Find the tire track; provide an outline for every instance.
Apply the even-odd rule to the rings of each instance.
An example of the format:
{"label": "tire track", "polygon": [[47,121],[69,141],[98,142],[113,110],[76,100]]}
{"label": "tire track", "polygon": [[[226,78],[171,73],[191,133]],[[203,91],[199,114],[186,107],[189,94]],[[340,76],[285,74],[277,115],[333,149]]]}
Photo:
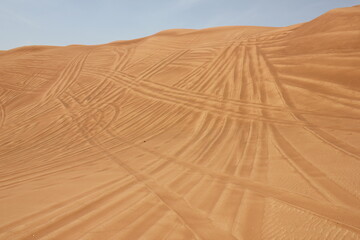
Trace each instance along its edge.
{"label": "tire track", "polygon": [[77,79],[80,75],[82,69],[90,53],[90,50],[89,52],[83,53],[82,53],[77,56],[71,61],[69,63],[61,73],[57,80],[56,81],[51,87],[43,96],[43,101],[45,102],[50,100],[50,98],[55,98],[59,96],[71,86]]}
{"label": "tire track", "polygon": [[[150,178],[143,174],[135,170],[130,167],[125,163],[117,158],[116,155],[112,154],[93,138],[91,140],[88,135],[82,127],[78,125],[79,131],[83,132],[83,136],[90,143],[101,150],[103,152],[113,161],[116,163],[123,169],[136,179],[137,182],[143,185],[152,193],[168,208],[175,213],[184,224],[196,234],[194,235],[207,239],[217,239],[221,238],[228,239],[235,239],[233,236],[214,226],[213,223],[200,212],[192,208],[179,196],[160,186],[154,181]],[[42,232],[36,234],[38,237]]]}
{"label": "tire track", "polygon": [[119,141],[126,143],[141,150],[157,156],[159,160],[163,160],[168,164],[175,164],[188,169],[189,173],[194,172],[217,179],[217,181],[228,184],[233,184],[234,186],[238,186],[242,188],[248,189],[261,195],[262,196],[276,199],[289,205],[312,212],[312,213],[340,225],[345,228],[355,232],[360,233],[360,224],[356,224],[360,219],[360,214],[344,205],[336,205],[317,201],[305,196],[268,185],[264,183],[237,176],[233,176],[216,172],[216,171],[186,162],[178,160],[178,158],[172,157],[155,151],[135,143],[129,142],[124,139],[117,137]]}
{"label": "tire track", "polygon": [[[267,182],[267,177],[269,157],[268,154],[267,124],[263,122],[252,122],[250,127],[249,138],[247,142],[246,154],[242,155],[243,159],[239,173],[239,176],[246,177],[250,177],[260,182]],[[238,212],[239,230],[242,235],[250,238],[248,239],[261,239],[261,233],[265,209],[265,197],[258,193],[251,191],[245,191],[243,198],[243,211]],[[262,82],[263,78],[259,70],[259,65],[255,56],[257,55],[252,48],[249,50],[247,49],[248,54],[247,54],[249,66],[249,78],[253,84],[253,96],[262,104],[267,104],[267,95]],[[259,109],[260,113],[265,116],[269,114],[263,109]]]}
{"label": "tire track", "polygon": [[142,72],[137,76],[136,77],[135,82],[139,83],[138,82],[144,79],[148,79],[149,78],[153,75],[157,73],[167,66],[175,60],[177,59],[188,52],[190,50],[179,50],[172,53],[162,60],[154,64],[153,65]]}
{"label": "tire track", "polygon": [[[90,203],[86,204],[75,210],[64,214],[57,217],[51,222],[47,224],[36,227],[32,227],[31,233],[18,239],[31,239],[34,237],[41,238],[50,234],[54,232],[59,229],[60,229],[82,217],[90,214],[94,211],[107,207],[107,211],[109,212],[113,211],[113,206],[120,206],[115,203],[121,203],[120,201],[116,201],[111,204],[111,203],[119,194],[123,193],[125,189],[130,188],[128,187],[133,186],[134,182],[130,182],[123,186],[113,189],[97,198],[93,199]],[[105,206],[110,202],[111,206]]]}
{"label": "tire track", "polygon": [[[33,239],[33,236],[42,237],[48,234],[66,224],[75,220],[79,216],[90,213],[91,209],[95,209],[103,203],[109,200],[122,191],[126,186],[130,186],[132,183],[127,178],[119,180],[119,179],[112,180],[104,184],[62,202],[50,206],[38,212],[1,227],[1,229],[4,233],[3,237],[17,233],[17,239]],[[49,222],[45,220],[50,218],[54,219]],[[75,209],[71,211],[66,211],[66,209]],[[115,186],[120,182],[120,186]],[[125,184],[121,183],[125,181]],[[80,208],[78,205],[80,202]]]}
{"label": "tire track", "polygon": [[209,68],[208,71],[204,71],[204,73],[199,77],[197,82],[196,82],[190,87],[188,88],[192,91],[199,92],[207,87],[204,87],[208,84],[212,83],[211,79],[214,79],[217,75],[218,74],[222,73],[221,69],[225,67],[223,63],[228,62],[234,52],[234,49],[236,49],[236,45],[235,48],[232,43],[231,45],[227,46],[221,50],[220,54],[209,64]]}
{"label": "tire track", "polygon": [[[360,205],[360,201],[354,196],[346,190],[345,190],[336,183],[331,180],[327,175],[302,156],[283,136],[275,127],[270,127],[272,135],[278,148],[287,158],[287,159],[292,161],[292,164],[296,166],[303,176],[307,176],[307,180],[312,182],[321,192],[329,198],[341,203],[342,204],[356,208],[356,206]],[[296,161],[292,160],[296,158]]]}
{"label": "tire track", "polygon": [[136,178],[138,182],[144,184],[149,191],[154,193],[165,206],[175,213],[188,228],[192,229],[196,236],[206,239],[235,239],[233,236],[214,226],[212,222],[208,218],[204,217],[202,213],[190,207],[187,203],[174,193],[172,193],[160,186],[155,182],[146,176],[136,171],[123,162],[118,159],[114,155],[110,153],[105,149],[102,148],[101,145],[96,145],[99,147],[114,161]]}
{"label": "tire track", "polygon": [[[296,113],[292,112],[291,116],[292,115],[294,119],[305,124],[304,128],[310,133],[314,136],[318,138],[323,142],[328,145],[358,160],[360,159],[360,154],[359,150],[339,140],[327,133],[319,129],[312,126],[306,126],[310,124],[305,118],[300,115]],[[272,74],[273,78],[272,78],[276,85],[280,97],[283,103],[290,108],[294,108],[294,107],[289,98],[286,94],[281,84],[277,78],[278,77],[276,72],[270,64],[266,58],[264,54],[259,51],[260,54],[270,73]]]}
{"label": "tire track", "polygon": [[[177,96],[177,98],[182,96],[186,96],[189,98],[196,98],[208,101],[214,104],[222,104],[231,105],[233,109],[237,109],[241,107],[251,109],[255,108],[262,109],[269,111],[272,111],[280,113],[286,111],[296,112],[298,113],[333,118],[339,118],[339,115],[334,115],[323,113],[316,112],[312,111],[300,110],[285,107],[269,105],[270,104],[262,104],[253,102],[241,101],[233,99],[226,98],[221,100],[217,97],[203,93],[184,91],[184,90],[171,87],[161,84],[149,81],[141,83],[142,88],[146,87],[152,89],[157,92],[165,92],[170,93]],[[135,77],[119,72],[116,72],[117,79],[125,85],[129,87],[131,82]],[[101,69],[94,71],[89,70],[91,73],[100,74],[99,71],[109,71],[106,69]],[[357,119],[350,116],[340,116],[340,118],[349,119]]]}
{"label": "tire track", "polygon": [[[176,98],[163,91],[158,92],[154,91],[141,87],[137,87],[135,88],[131,88],[131,91],[137,95],[156,100],[166,102],[170,104],[177,104],[188,107],[197,111],[203,111],[206,106],[206,110],[221,116],[224,112],[231,117],[236,119],[249,120],[264,121],[281,125],[296,126],[310,126],[315,127],[309,123],[302,123],[297,121],[276,119],[272,118],[268,119],[263,116],[252,114],[245,114],[238,111],[234,109],[221,109],[218,107],[206,102],[205,100],[201,100],[201,102],[198,100],[191,101],[187,98],[180,96]],[[350,131],[357,131],[354,129],[340,129],[336,128],[335,130]],[[316,126],[316,128],[335,129],[331,127],[326,127]],[[121,84],[122,82],[117,78],[113,80]],[[222,104],[220,105],[227,106]]]}

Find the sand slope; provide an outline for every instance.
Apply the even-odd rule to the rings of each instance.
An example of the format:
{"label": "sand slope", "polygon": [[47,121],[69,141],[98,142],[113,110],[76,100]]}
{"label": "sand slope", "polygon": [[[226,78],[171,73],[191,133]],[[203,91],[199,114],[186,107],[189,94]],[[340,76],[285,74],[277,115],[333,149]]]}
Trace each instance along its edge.
{"label": "sand slope", "polygon": [[333,10],[309,22],[284,28],[250,27],[226,27],[197,30],[180,29],[164,31],[145,38],[94,46],[49,47],[45,46],[23,47],[0,53],[0,239],[191,239],[360,239],[360,7]]}

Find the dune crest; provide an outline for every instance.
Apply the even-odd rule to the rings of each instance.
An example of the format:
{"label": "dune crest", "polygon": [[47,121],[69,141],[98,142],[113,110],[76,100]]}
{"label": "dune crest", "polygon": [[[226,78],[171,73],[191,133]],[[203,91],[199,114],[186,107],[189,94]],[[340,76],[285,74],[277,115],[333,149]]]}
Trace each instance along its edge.
{"label": "dune crest", "polygon": [[222,27],[199,30],[185,29],[168,30],[144,38],[93,46],[74,45],[65,47],[29,46],[0,52],[0,239],[223,239],[360,239],[360,81],[360,7],[333,10],[309,22],[282,28],[264,27]]}

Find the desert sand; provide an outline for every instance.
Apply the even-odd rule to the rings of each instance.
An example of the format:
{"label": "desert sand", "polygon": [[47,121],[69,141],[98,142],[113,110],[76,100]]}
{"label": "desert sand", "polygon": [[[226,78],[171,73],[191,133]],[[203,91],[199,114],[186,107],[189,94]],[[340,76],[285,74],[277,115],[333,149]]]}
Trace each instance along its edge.
{"label": "desert sand", "polygon": [[85,239],[89,240],[118,239],[132,240],[137,239],[171,240],[182,239],[360,239],[360,6],[335,9],[309,22],[281,28],[265,27],[220,27],[200,30],[178,29],[164,31],[144,38],[93,46],[72,45],[67,47],[35,46],[22,47],[0,52],[0,239]]}

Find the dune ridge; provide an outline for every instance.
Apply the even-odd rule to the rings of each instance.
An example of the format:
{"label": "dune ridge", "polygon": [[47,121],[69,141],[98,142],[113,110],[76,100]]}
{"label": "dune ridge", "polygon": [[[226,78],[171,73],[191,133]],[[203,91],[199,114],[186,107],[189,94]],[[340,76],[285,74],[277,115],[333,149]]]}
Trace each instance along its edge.
{"label": "dune ridge", "polygon": [[246,26],[219,27],[199,30],[187,29],[166,30],[147,37],[99,45],[41,46],[27,46],[0,52],[0,239],[212,239],[360,239],[360,81],[360,6],[333,10],[311,21],[282,28]]}

